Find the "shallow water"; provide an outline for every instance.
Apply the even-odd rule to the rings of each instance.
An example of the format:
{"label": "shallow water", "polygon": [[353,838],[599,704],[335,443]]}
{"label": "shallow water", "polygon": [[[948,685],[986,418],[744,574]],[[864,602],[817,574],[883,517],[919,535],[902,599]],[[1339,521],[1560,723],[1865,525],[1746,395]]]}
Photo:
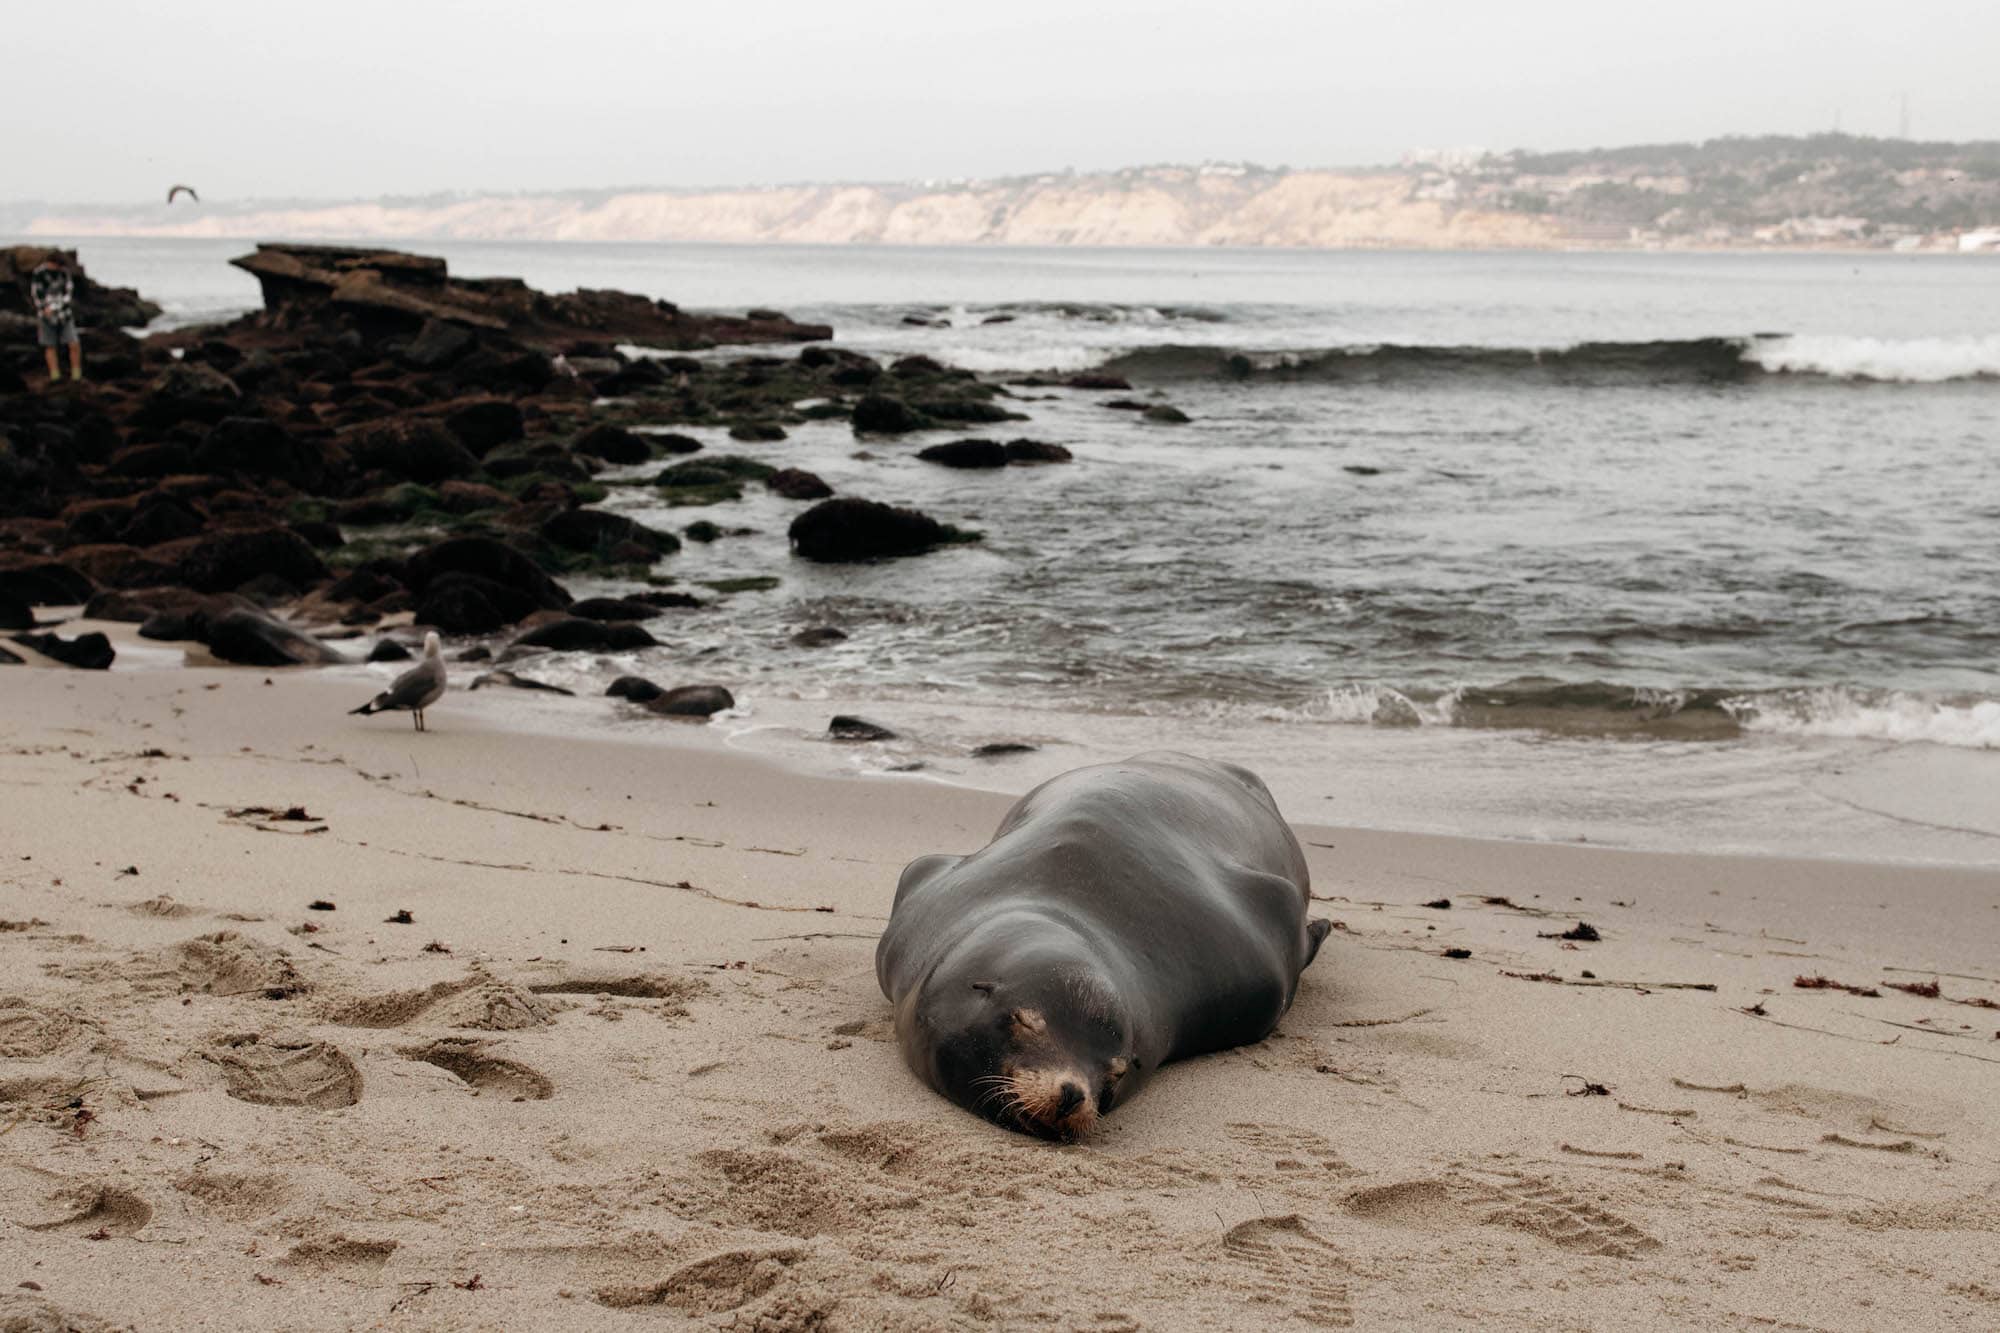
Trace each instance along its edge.
{"label": "shallow water", "polygon": [[[437,246],[464,275],[515,273],[542,287],[619,286],[707,308],[770,305],[834,324],[839,342],[883,356],[919,352],[993,373],[1113,366],[1136,384],[1132,394],[1017,387],[1024,423],[861,444],[842,422],[805,425],[780,445],[741,445],[701,430],[710,447],[816,470],[841,492],[907,504],[988,534],[984,544],[876,567],[827,569],[792,560],[781,535],[797,506],[761,494],[715,511],[668,510],[645,487],[618,490],[610,504],[663,527],[705,516],[758,533],[689,547],[659,570],[684,582],[767,574],[781,583],[654,626],[668,646],[627,660],[545,662],[542,673],[598,688],[617,671],[726,682],[753,703],[741,742],[840,766],[917,762],[1009,784],[1080,758],[1164,743],[1198,745],[1253,763],[1315,817],[1503,835],[1902,858],[2000,859],[2000,542],[2000,263],[1882,256],[1321,254],[1292,252],[907,250],[543,244]],[[89,241],[83,255],[94,276],[139,286],[181,320],[249,305],[255,284],[222,264],[239,242]],[[968,474],[917,461],[920,445],[967,435],[1052,440],[1075,450],[1075,464]],[[834,753],[807,739],[830,704],[859,702],[905,725],[912,742]],[[1022,732],[1058,744],[998,769],[958,759],[966,745]],[[1173,403],[1195,420],[1174,428],[1101,405],[1118,396]],[[792,632],[827,623],[851,636],[828,650],[792,648]]]}

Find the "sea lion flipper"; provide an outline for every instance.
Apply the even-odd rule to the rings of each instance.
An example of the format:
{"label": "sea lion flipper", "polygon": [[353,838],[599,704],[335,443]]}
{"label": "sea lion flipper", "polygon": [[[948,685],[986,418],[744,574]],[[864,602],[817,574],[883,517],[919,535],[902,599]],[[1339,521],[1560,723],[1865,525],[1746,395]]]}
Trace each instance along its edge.
{"label": "sea lion flipper", "polygon": [[1331,920],[1323,918],[1308,920],[1306,927],[1307,943],[1305,954],[1300,966],[1301,970],[1312,963],[1320,946],[1332,928]]}

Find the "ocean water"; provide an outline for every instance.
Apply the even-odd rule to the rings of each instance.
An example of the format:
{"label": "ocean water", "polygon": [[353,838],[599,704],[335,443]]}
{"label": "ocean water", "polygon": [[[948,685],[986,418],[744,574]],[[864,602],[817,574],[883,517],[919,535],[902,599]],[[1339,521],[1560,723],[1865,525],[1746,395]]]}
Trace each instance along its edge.
{"label": "ocean water", "polygon": [[[666,647],[612,658],[561,658],[520,668],[586,690],[633,669],[667,683],[718,680],[745,705],[716,723],[742,745],[841,771],[900,769],[1012,788],[1091,758],[1165,745],[1227,754],[1263,771],[1295,818],[1452,832],[1710,850],[2000,863],[2000,263],[1970,258],[1810,255],[1458,254],[443,244],[455,273],[518,275],[540,287],[617,286],[708,309],[771,306],[834,325],[837,342],[884,358],[919,352],[1005,380],[1102,368],[1132,380],[1132,394],[1016,386],[1021,423],[862,442],[841,422],[807,424],[780,444],[707,444],[817,471],[839,491],[909,505],[987,534],[984,544],[876,566],[826,569],[791,559],[782,532],[798,506],[758,493],[713,511],[667,509],[644,488],[617,488],[610,505],[663,528],[705,517],[751,531],[673,556],[659,570],[684,582],[770,575],[779,584],[655,626]],[[255,283],[225,266],[238,242],[87,241],[89,271],[161,300],[169,323],[219,317],[256,303]],[[1071,465],[961,473],[917,461],[922,444],[976,435],[1057,441],[1077,454]],[[907,740],[855,749],[817,740],[828,712],[858,709],[904,732]],[[1193,421],[1169,427],[1103,405],[1116,397],[1173,404]],[[966,756],[990,740],[1029,740],[1039,752],[994,763]],[[818,624],[846,630],[842,644],[804,651],[789,636]],[[611,719],[637,736],[661,722]]]}

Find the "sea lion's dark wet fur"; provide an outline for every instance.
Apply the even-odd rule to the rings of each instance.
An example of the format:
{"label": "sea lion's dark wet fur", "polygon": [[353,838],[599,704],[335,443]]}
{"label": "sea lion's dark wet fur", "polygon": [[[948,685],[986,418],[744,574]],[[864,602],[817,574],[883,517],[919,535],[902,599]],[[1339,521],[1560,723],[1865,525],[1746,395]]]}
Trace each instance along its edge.
{"label": "sea lion's dark wet fur", "polygon": [[1064,774],[1031,791],[1006,815],[989,846],[969,856],[926,855],[905,868],[877,955],[878,980],[894,1007],[899,1042],[912,1069],[939,1093],[1001,1124],[1054,1137],[1080,1135],[1167,1062],[1264,1038],[1291,1004],[1299,977],[1329,929],[1325,920],[1308,922],[1309,880],[1303,853],[1262,781],[1243,768],[1174,753],[1156,752]]}

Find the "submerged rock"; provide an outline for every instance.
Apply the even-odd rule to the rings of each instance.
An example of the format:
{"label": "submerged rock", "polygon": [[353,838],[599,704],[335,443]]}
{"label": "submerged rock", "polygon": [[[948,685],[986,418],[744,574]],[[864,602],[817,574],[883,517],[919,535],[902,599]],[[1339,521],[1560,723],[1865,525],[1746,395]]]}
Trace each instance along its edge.
{"label": "submerged rock", "polygon": [[693,685],[668,689],[643,702],[646,708],[658,714],[673,716],[704,717],[735,707],[735,701],[730,691],[718,685]]}
{"label": "submerged rock", "polygon": [[898,733],[886,727],[852,715],[835,715],[828,725],[828,734],[831,739],[839,741],[880,741],[898,739]]}
{"label": "submerged rock", "polygon": [[965,439],[929,446],[919,451],[917,458],[949,467],[964,469],[997,469],[1006,466],[1009,460],[1006,447],[997,441],[978,439]]}
{"label": "submerged rock", "polygon": [[793,550],[803,558],[827,564],[920,554],[942,545],[979,541],[982,535],[944,524],[918,511],[855,498],[838,498],[823,501],[799,516],[790,526],[789,535]]}
{"label": "submerged rock", "polygon": [[658,698],[665,692],[660,686],[642,677],[627,675],[616,678],[604,692],[608,697],[621,698],[637,703],[645,703]]}
{"label": "submerged rock", "polygon": [[537,647],[558,651],[621,651],[657,645],[658,641],[640,625],[629,622],[605,622],[571,616],[539,625],[515,639],[512,648]]}
{"label": "submerged rock", "polygon": [[766,479],[766,485],[774,493],[786,499],[799,500],[812,500],[828,498],[834,494],[832,488],[816,474],[799,468],[784,468]]}

